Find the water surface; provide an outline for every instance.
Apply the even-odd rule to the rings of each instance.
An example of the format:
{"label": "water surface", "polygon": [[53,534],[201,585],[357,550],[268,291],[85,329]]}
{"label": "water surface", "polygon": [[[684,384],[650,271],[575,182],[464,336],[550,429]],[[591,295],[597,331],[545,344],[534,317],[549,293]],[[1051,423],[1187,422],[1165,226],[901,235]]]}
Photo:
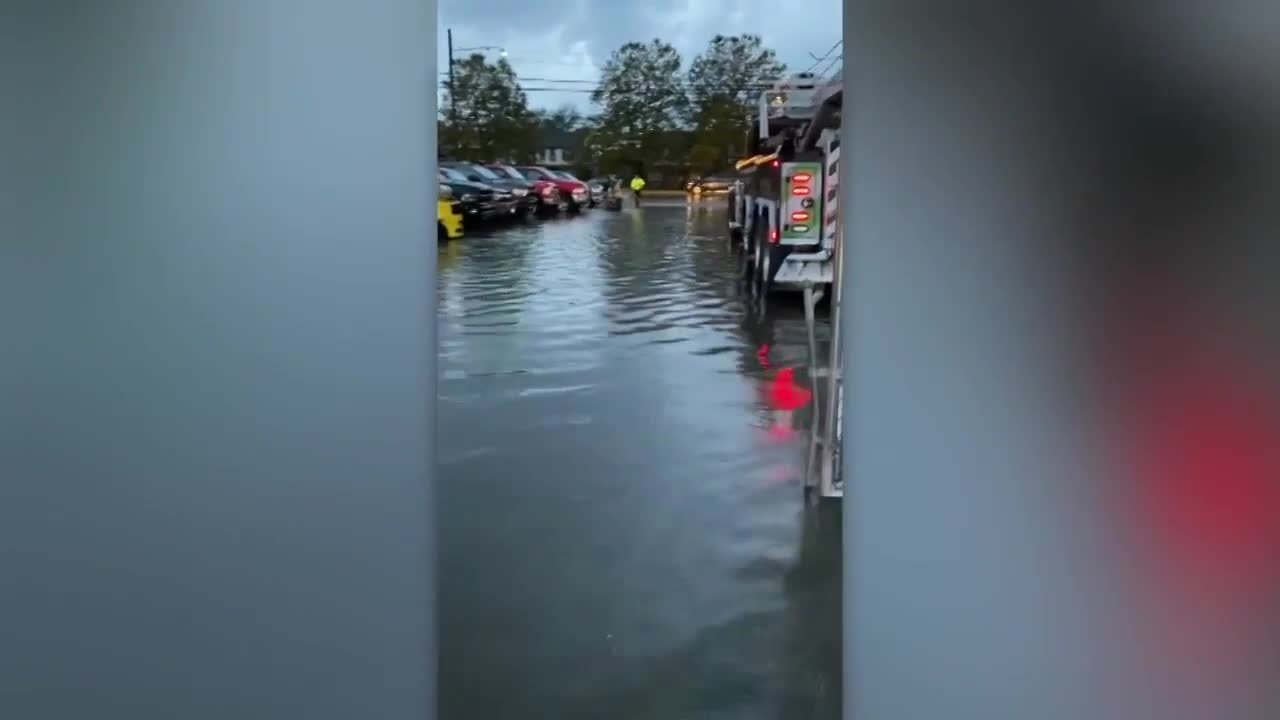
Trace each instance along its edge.
{"label": "water surface", "polygon": [[738,259],[724,239],[725,216],[717,203],[709,206],[657,205],[616,213],[606,211],[473,233],[439,250],[440,365],[439,440],[441,709],[443,718],[830,718],[839,717],[839,513],[806,511],[800,489],[805,446],[769,439],[761,388],[767,377],[756,350],[769,343],[772,365],[802,364],[806,355],[803,320],[798,301],[755,313],[741,286]]}

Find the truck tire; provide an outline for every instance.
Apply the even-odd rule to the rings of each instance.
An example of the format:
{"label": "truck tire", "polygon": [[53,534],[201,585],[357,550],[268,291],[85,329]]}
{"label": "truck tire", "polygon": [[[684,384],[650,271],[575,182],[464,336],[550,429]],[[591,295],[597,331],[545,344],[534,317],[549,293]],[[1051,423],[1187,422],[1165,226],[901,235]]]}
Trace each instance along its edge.
{"label": "truck tire", "polygon": [[774,280],[785,259],[790,253],[791,248],[787,246],[775,245],[768,245],[764,255],[764,266],[761,276],[762,284],[766,293],[772,289]]}

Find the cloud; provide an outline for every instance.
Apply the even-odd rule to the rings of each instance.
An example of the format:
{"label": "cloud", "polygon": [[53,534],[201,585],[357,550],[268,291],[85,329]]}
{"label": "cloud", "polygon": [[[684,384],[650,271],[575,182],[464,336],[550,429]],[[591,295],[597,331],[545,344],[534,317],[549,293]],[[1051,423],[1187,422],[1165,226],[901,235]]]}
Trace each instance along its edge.
{"label": "cloud", "polygon": [[567,103],[589,111],[588,89],[611,52],[628,41],[648,41],[658,37],[674,45],[688,63],[716,33],[730,35],[748,32],[759,34],[791,70],[804,70],[814,63],[809,53],[823,55],[841,36],[841,0],[654,0],[644,3],[627,3],[605,0],[567,0],[556,3],[503,0],[491,0],[481,3],[445,0],[440,5],[438,67],[447,70],[446,30],[452,27],[456,47],[499,46],[507,49],[511,63],[521,78],[546,78],[542,81],[523,81],[527,87],[558,87],[566,90],[529,92],[532,106],[551,109]]}

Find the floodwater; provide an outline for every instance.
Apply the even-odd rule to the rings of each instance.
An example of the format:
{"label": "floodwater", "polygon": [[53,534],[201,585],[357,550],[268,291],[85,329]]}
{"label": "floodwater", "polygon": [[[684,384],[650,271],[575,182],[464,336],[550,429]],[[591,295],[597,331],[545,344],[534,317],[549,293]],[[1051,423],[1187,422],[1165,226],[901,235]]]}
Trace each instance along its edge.
{"label": "floodwater", "polygon": [[770,416],[760,393],[768,375],[756,351],[768,343],[771,368],[803,365],[808,352],[799,300],[772,304],[766,317],[745,300],[737,255],[727,246],[723,201],[695,205],[651,200],[644,208],[525,223],[469,235],[439,249],[440,369],[439,402],[440,689],[442,718],[680,719],[838,718],[840,705],[840,521],[838,506],[806,510],[803,498],[804,434],[786,442],[768,434]]}

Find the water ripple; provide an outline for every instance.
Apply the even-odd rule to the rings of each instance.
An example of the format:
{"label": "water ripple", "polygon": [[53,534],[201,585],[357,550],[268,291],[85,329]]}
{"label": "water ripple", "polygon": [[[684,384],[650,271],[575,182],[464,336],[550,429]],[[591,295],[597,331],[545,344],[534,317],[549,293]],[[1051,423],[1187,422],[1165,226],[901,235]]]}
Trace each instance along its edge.
{"label": "water ripple", "polygon": [[[540,221],[472,233],[439,249],[440,609],[443,717],[816,717],[822,687],[839,687],[838,650],[829,658],[839,604],[813,605],[838,573],[838,539],[801,551],[805,530],[798,479],[803,470],[805,443],[770,444],[762,428],[771,416],[760,404],[767,375],[756,350],[769,344],[771,367],[804,362],[808,345],[798,303],[771,305],[767,318],[751,311],[740,290],[740,261],[724,238],[724,214],[679,206],[620,212],[591,211],[578,218]],[[497,692],[473,682],[476,677],[519,677]],[[820,568],[797,576],[794,570],[806,562]]]}

